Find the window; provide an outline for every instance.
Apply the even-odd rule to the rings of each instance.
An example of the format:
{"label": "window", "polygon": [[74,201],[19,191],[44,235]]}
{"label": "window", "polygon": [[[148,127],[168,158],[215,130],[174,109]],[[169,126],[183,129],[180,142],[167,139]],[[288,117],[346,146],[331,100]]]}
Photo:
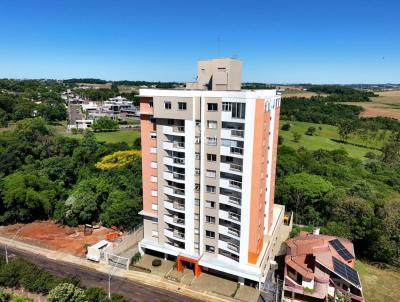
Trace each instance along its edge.
{"label": "window", "polygon": [[199,243],[194,242],[196,243],[194,243],[194,248],[197,249],[199,249]]}
{"label": "window", "polygon": [[206,172],[206,176],[211,178],[215,178],[216,176],[216,171],[214,170],[207,170]]}
{"label": "window", "polygon": [[157,152],[157,148],[153,147],[150,148],[150,153],[152,154],[156,154]]}
{"label": "window", "polygon": [[199,229],[197,228],[194,229],[194,234],[199,234]]}
{"label": "window", "polygon": [[171,102],[169,101],[165,101],[164,104],[165,109],[170,110],[172,107]]}
{"label": "window", "polygon": [[157,179],[158,181],[157,176],[151,176],[151,182],[156,183],[157,183]]}
{"label": "window", "polygon": [[200,136],[196,136],[195,139],[195,144],[200,144],[201,141],[201,137]]}
{"label": "window", "polygon": [[200,160],[200,153],[196,152],[195,154],[195,158],[196,160]]}
{"label": "window", "polygon": [[244,119],[245,117],[245,103],[232,103],[232,118],[237,118]]}
{"label": "window", "polygon": [[215,208],[215,203],[214,201],[210,201],[206,200],[205,203],[205,207],[208,208],[213,208],[211,209]]}
{"label": "window", "polygon": [[213,146],[217,145],[217,138],[215,137],[207,137],[206,140],[207,145]]}
{"label": "window", "polygon": [[215,247],[214,246],[206,245],[205,247],[207,252],[214,253],[215,251]]}
{"label": "window", "polygon": [[178,109],[181,110],[186,110],[187,108],[187,103],[185,102],[178,102]]}
{"label": "window", "polygon": [[194,188],[195,192],[199,192],[200,190],[200,185],[199,184],[195,184]]}
{"label": "window", "polygon": [[158,192],[155,190],[151,190],[151,196],[156,197],[158,196]]}
{"label": "window", "polygon": [[201,126],[201,122],[198,120],[197,119],[195,123],[196,127],[200,127]]}
{"label": "window", "polygon": [[207,154],[207,161],[214,162],[216,162],[216,154]]}
{"label": "window", "polygon": [[197,220],[199,220],[199,214],[194,213],[196,214],[194,214],[194,219]]}
{"label": "window", "polygon": [[197,206],[201,205],[200,204],[200,200],[199,199],[195,199],[194,205],[195,204]]}
{"label": "window", "polygon": [[152,107],[150,108],[154,107],[153,101],[150,101],[149,103],[149,107]]}
{"label": "window", "polygon": [[216,103],[209,103],[207,104],[208,108],[208,111],[217,111],[218,109],[218,104]]}
{"label": "window", "polygon": [[152,161],[150,164],[151,168],[155,168],[156,170],[157,166],[157,162]]}
{"label": "window", "polygon": [[157,239],[158,235],[158,231],[156,231],[152,230],[152,237],[156,237]]}
{"label": "window", "polygon": [[230,112],[232,109],[232,103],[228,102],[223,102],[222,105],[222,111],[226,111]]}
{"label": "window", "polygon": [[153,210],[157,211],[158,209],[158,204],[152,204],[151,206],[152,210]]}
{"label": "window", "polygon": [[199,176],[200,174],[200,169],[196,168],[195,171],[195,176]]}
{"label": "window", "polygon": [[213,121],[209,120],[207,122],[207,127],[210,129],[216,129],[217,127],[217,121]]}
{"label": "window", "polygon": [[216,193],[216,188],[215,186],[211,186],[207,185],[206,188],[206,192],[209,193]]}
{"label": "window", "polygon": [[206,222],[211,224],[215,224],[215,217],[211,216],[206,216]]}
{"label": "window", "polygon": [[215,238],[215,232],[206,230],[206,238],[213,238],[211,239]]}
{"label": "window", "polygon": [[174,125],[174,120],[172,119],[167,119],[167,125],[171,126]]}
{"label": "window", "polygon": [[150,138],[152,139],[156,139],[157,138],[157,134],[155,132],[151,132],[153,133],[150,133]]}

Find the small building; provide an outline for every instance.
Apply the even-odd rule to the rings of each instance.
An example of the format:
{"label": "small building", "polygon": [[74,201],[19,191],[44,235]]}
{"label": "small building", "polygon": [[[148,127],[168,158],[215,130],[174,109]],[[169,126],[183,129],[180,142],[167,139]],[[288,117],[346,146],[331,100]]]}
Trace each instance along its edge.
{"label": "small building", "polygon": [[302,232],[299,236],[292,238],[287,241],[287,254],[285,258],[283,296],[283,301],[327,301],[329,296],[334,297],[341,295],[347,296],[352,301],[364,301],[362,291],[362,287],[358,273],[354,268],[355,260],[355,256],[353,244],[349,240],[332,236]]}
{"label": "small building", "polygon": [[105,257],[105,255],[103,255],[105,249],[106,250],[111,244],[112,246],[112,243],[106,240],[102,240],[93,245],[88,247],[88,250],[86,256],[87,259],[90,260],[98,262],[103,258],[101,257]]}

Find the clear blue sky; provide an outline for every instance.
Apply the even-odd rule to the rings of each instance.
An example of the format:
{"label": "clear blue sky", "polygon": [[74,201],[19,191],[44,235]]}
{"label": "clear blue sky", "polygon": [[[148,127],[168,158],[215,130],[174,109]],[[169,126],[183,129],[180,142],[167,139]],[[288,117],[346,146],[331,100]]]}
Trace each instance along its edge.
{"label": "clear blue sky", "polygon": [[297,82],[330,83],[373,83],[400,82],[400,0],[270,0],[258,1],[210,0],[190,1],[80,0],[0,0],[0,77],[23,78],[51,78],[92,77],[114,80],[136,80],[189,81],[194,79],[197,60],[221,56],[232,56],[242,60],[244,64],[243,81],[293,83]]}

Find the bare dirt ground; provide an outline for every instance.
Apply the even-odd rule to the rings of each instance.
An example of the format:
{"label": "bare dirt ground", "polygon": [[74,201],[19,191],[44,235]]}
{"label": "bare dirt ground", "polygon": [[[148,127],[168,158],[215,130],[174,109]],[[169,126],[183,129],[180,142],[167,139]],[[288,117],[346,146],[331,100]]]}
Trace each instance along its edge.
{"label": "bare dirt ground", "polygon": [[16,224],[7,226],[0,228],[0,236],[8,237],[11,238],[22,228],[15,239],[26,243],[53,250],[60,251],[78,256],[84,256],[86,244],[91,245],[103,239],[107,239],[105,235],[115,233],[114,230],[102,227],[100,229],[94,230],[91,235],[84,235],[84,230],[83,226],[75,228],[59,225],[52,221],[37,221],[27,224]]}
{"label": "bare dirt ground", "polygon": [[361,106],[365,109],[361,114],[362,117],[375,117],[380,116],[393,118],[400,119],[400,90],[394,91],[388,91],[376,93],[380,96],[371,98],[372,102],[357,102],[345,103],[345,104]]}
{"label": "bare dirt ground", "polygon": [[112,84],[112,83],[97,84],[85,83],[77,83],[78,86],[83,86],[95,88],[101,88],[110,89]]}

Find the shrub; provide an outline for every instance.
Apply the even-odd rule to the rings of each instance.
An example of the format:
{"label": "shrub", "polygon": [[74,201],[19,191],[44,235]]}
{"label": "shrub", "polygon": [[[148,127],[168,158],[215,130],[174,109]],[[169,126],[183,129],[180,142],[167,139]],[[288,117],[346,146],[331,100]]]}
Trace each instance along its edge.
{"label": "shrub", "polygon": [[71,132],[74,136],[75,135],[78,133],[78,129],[76,128],[71,128]]}
{"label": "shrub", "polygon": [[278,136],[278,145],[282,145],[284,141],[284,138],[282,136]]}
{"label": "shrub", "polygon": [[141,255],[140,252],[137,252],[133,257],[132,255],[131,262],[132,265],[136,263],[141,259]]}
{"label": "shrub", "polygon": [[281,130],[285,131],[289,131],[291,127],[292,126],[288,123],[287,123],[283,125],[282,124]]}
{"label": "shrub", "polygon": [[152,262],[152,266],[155,267],[161,266],[161,262],[162,263],[160,259],[154,259]]}
{"label": "shrub", "polygon": [[316,131],[316,128],[314,127],[309,127],[306,132],[306,135],[313,136]]}
{"label": "shrub", "polygon": [[87,302],[87,300],[85,296],[85,292],[80,288],[75,286],[75,285],[67,283],[63,283],[61,284],[60,284],[50,291],[47,301],[50,302]]}
{"label": "shrub", "polygon": [[373,152],[370,151],[368,152],[364,155],[366,158],[372,159],[376,159],[377,155]]}
{"label": "shrub", "polygon": [[85,290],[85,295],[88,302],[108,302],[109,300],[106,292],[102,289],[93,287],[94,288],[89,288]]}

